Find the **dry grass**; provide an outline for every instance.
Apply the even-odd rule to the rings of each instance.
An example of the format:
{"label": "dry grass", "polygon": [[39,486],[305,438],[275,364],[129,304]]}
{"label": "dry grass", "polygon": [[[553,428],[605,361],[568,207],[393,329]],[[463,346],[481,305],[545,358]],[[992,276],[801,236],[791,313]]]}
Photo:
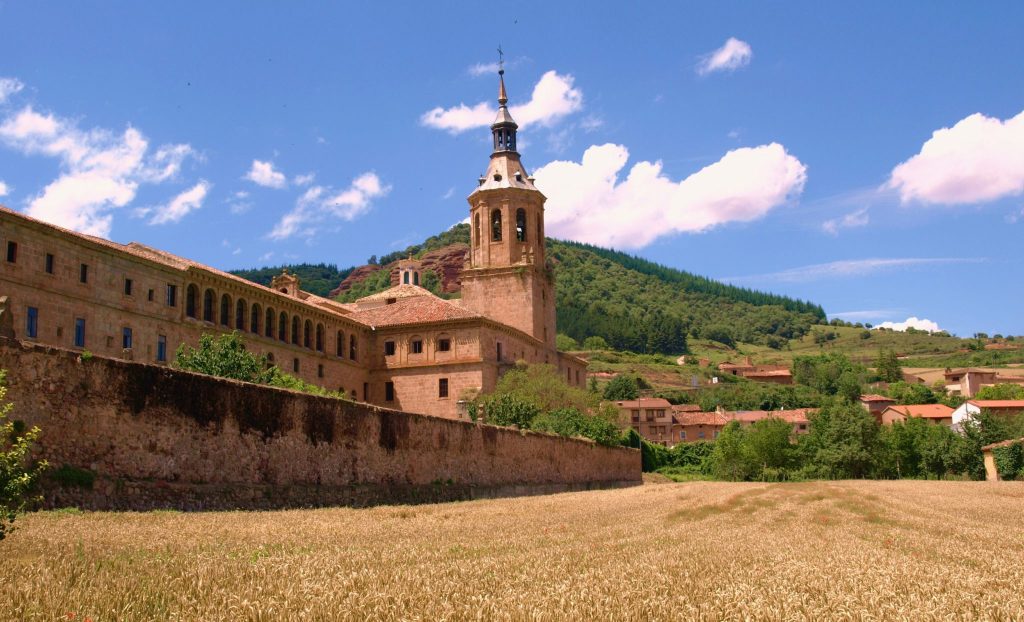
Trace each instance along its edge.
{"label": "dry grass", "polygon": [[1003,620],[1024,619],[1024,485],[956,482],[852,482],[772,485],[695,482],[683,484],[650,484],[630,489],[426,506],[247,513],[37,514],[24,518],[19,532],[0,544],[0,620],[58,620],[231,620],[500,619],[523,620],[680,620],[758,619],[775,620]]}

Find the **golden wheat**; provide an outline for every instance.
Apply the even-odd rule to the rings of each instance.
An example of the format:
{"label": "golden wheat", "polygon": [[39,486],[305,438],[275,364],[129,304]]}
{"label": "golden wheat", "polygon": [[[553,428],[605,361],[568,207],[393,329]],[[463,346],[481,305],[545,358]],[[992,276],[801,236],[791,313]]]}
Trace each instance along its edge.
{"label": "golden wheat", "polygon": [[503,620],[823,620],[1024,620],[1024,484],[953,482],[850,482],[765,485],[696,482],[651,485],[628,489],[436,505],[246,513],[36,513],[19,521],[21,529],[0,544],[0,619],[7,620]]}

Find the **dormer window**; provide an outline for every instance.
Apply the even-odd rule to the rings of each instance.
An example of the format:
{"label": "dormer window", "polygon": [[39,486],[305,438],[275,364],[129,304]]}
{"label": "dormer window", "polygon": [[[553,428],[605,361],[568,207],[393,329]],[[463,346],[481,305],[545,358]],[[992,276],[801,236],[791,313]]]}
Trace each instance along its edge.
{"label": "dormer window", "polygon": [[494,181],[499,181],[499,183],[502,179],[502,175],[498,173],[495,173],[493,176]]}
{"label": "dormer window", "polygon": [[389,305],[394,304],[397,302],[397,298],[387,298],[386,300],[386,304]]}

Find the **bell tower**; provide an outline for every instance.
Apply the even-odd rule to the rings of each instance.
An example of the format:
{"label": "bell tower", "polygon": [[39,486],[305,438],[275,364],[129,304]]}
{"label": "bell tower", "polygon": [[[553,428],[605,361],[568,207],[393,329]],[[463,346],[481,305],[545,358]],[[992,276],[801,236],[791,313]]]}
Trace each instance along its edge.
{"label": "bell tower", "polygon": [[493,319],[518,329],[553,347],[555,342],[555,313],[553,284],[546,266],[544,236],[544,196],[535,186],[522,164],[517,149],[517,126],[507,107],[508,100],[502,68],[499,73],[498,113],[491,127],[493,147],[486,173],[478,179],[478,187],[469,195],[471,236],[471,250],[461,278],[464,306]]}

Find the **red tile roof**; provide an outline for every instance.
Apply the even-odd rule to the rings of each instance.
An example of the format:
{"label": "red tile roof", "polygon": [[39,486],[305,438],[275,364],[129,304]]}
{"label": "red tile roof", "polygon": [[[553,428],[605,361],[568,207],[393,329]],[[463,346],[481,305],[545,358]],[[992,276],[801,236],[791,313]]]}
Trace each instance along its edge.
{"label": "red tile roof", "polygon": [[895,400],[887,397],[875,394],[866,394],[860,396],[859,400],[862,402],[868,402],[887,401],[894,402]]}
{"label": "red tile roof", "polygon": [[696,404],[682,404],[678,405],[672,405],[671,408],[673,412],[697,412],[701,411],[701,407]]}
{"label": "red tile roof", "polygon": [[942,419],[951,418],[954,409],[948,406],[941,404],[925,404],[923,405],[894,405],[887,408],[887,410],[894,410],[906,417],[917,417],[929,419]]}
{"label": "red tile roof", "polygon": [[394,303],[368,309],[356,311],[350,317],[359,322],[374,328],[434,322],[439,322],[466,319],[483,318],[478,314],[461,308],[435,296],[431,295],[414,297],[400,298]]}
{"label": "red tile roof", "polygon": [[969,400],[968,402],[980,408],[1003,409],[1024,409],[1024,400]]}
{"label": "red tile roof", "polygon": [[701,412],[685,412],[675,413],[675,417],[678,424],[685,426],[697,425],[724,426],[728,421],[722,414],[713,411],[709,412],[699,411]]}
{"label": "red tile roof", "polygon": [[621,408],[661,408],[668,409],[673,406],[666,400],[662,398],[639,398],[639,400],[623,400],[614,402]]}

